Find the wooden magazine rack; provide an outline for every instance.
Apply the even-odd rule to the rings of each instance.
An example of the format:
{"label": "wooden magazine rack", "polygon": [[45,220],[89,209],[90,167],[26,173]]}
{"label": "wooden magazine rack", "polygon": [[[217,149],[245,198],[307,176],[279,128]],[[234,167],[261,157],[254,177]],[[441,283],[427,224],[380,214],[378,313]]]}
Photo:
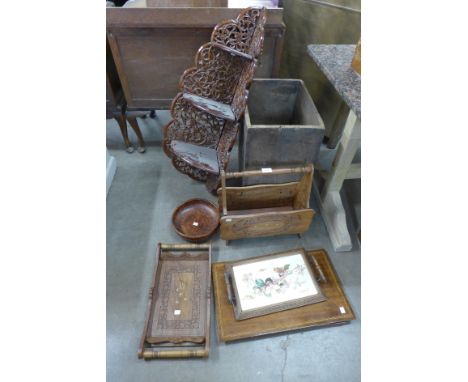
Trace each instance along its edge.
{"label": "wooden magazine rack", "polygon": [[[308,229],[316,212],[309,207],[309,200],[313,176],[313,165],[303,167],[276,169],[264,169],[257,171],[231,172],[226,173],[221,169],[221,187],[218,191],[219,204],[221,211],[220,228],[222,240],[231,240],[250,237],[257,237],[287,234],[300,234]],[[226,179],[242,177],[290,174],[303,173],[302,177],[299,181],[279,184],[262,184],[240,187],[226,187]]]}
{"label": "wooden magazine rack", "polygon": [[179,171],[199,181],[206,182],[209,191],[215,191],[218,185],[220,170],[227,167],[230,152],[235,142],[239,126],[239,121],[245,110],[248,94],[248,87],[252,81],[258,58],[262,50],[264,35],[264,25],[266,21],[266,8],[247,8],[240,13],[236,20],[226,20],[217,25],[212,32],[211,41],[201,46],[195,58],[195,66],[186,70],[180,78],[179,87],[180,91],[173,100],[171,107],[172,120],[164,127],[163,149],[172,160],[173,166]]}
{"label": "wooden magazine rack", "polygon": [[179,358],[208,357],[210,342],[210,312],[211,290],[211,244],[166,244],[158,243],[157,257],[152,284],[149,291],[148,302],[145,322],[138,353],[138,357],[147,360],[161,358]]}

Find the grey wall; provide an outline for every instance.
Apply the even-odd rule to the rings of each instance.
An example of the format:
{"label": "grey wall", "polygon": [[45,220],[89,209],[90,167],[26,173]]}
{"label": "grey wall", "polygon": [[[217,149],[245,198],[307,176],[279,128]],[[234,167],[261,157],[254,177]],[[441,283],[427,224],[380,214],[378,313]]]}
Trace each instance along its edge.
{"label": "grey wall", "polygon": [[360,7],[360,0],[283,0],[284,14],[284,20],[286,27],[285,42],[281,66],[281,78],[299,78],[303,79],[324,121],[327,135],[338,112],[340,101],[339,95],[335,91],[307,53],[307,44],[355,44],[359,40],[361,32]]}

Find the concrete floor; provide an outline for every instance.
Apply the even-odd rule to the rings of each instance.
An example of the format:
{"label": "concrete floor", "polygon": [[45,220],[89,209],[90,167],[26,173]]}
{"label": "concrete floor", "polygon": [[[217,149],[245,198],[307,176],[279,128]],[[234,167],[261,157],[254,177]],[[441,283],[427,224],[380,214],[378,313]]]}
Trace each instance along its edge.
{"label": "concrete floor", "polygon": [[[279,381],[283,382],[304,381],[360,382],[360,245],[354,240],[354,251],[338,254],[333,251],[321,216],[317,213],[308,232],[301,239],[295,235],[234,241],[228,248],[217,234],[213,239],[213,262],[242,259],[297,247],[326,249],[342,282],[345,291],[357,317],[355,321],[343,326],[301,331],[226,344],[218,342],[216,335],[216,316],[212,305],[212,338],[209,359],[167,360],[142,361],[136,357],[145,314],[148,290],[155,260],[156,242],[183,242],[172,229],[170,220],[173,209],[185,200],[195,197],[216,200],[205,189],[204,185],[194,181],[176,171],[160,148],[161,127],[168,119],[168,112],[160,112],[157,120],[138,120],[148,145],[146,154],[127,154],[124,150],[119,130],[114,120],[107,121],[107,147],[117,161],[117,171],[107,199],[107,380],[111,382],[132,381],[172,381],[204,381]],[[311,207],[319,211],[312,196]],[[355,225],[351,216],[348,224]],[[135,136],[130,132],[131,139],[136,142]]]}

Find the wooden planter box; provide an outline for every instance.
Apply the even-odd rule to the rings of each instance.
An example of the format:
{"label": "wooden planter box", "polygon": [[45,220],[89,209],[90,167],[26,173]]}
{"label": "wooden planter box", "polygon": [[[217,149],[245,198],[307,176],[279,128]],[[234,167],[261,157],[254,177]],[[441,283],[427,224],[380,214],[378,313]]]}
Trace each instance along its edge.
{"label": "wooden planter box", "polygon": [[[239,152],[239,163],[241,171],[256,169],[264,167],[279,167],[302,166],[308,163],[316,163],[325,128],[322,120],[302,80],[292,79],[254,79],[249,90],[248,106],[245,113],[244,123],[240,133]],[[297,175],[283,175],[273,180],[276,182],[297,181]],[[244,185],[255,184],[260,180],[255,177],[244,178]]]}
{"label": "wooden planter box", "polygon": [[[219,203],[222,215],[220,221],[220,234],[222,240],[231,240],[252,237],[260,237],[287,234],[300,234],[308,229],[316,212],[309,207],[309,200],[313,176],[313,165],[304,167],[281,169],[263,169],[259,171],[252,171],[232,173],[225,173],[221,170],[221,187],[218,191]],[[286,174],[302,174],[300,181],[278,184],[262,184],[240,187],[226,187],[226,179],[242,177],[253,177],[276,176]]]}

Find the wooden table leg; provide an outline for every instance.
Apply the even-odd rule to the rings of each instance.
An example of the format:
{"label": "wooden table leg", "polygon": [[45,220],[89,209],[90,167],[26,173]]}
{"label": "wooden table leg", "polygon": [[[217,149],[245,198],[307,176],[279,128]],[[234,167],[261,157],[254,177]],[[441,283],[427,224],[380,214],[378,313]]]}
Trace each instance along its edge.
{"label": "wooden table leg", "polygon": [[137,136],[139,144],[138,151],[138,152],[143,153],[146,151],[145,144],[142,134],[137,121],[136,117],[131,116],[127,116],[127,119],[131,126]]}
{"label": "wooden table leg", "polygon": [[134,150],[134,149],[128,138],[128,133],[126,121],[124,114],[121,112],[117,112],[119,113],[114,113],[114,119],[117,121],[121,131],[124,141],[126,147],[126,151],[131,154]]}
{"label": "wooden table leg", "polygon": [[318,198],[319,206],[333,246],[336,252],[345,251],[351,251],[352,245],[346,222],[346,216],[340,194],[343,183],[345,179],[356,178],[360,178],[360,165],[352,165],[352,161],[357,151],[360,147],[360,134],[361,130],[360,121],[356,116],[353,111],[350,111],[344,128],[342,137],[340,141],[337,154],[332,167],[326,178],[324,187]]}
{"label": "wooden table leg", "polygon": [[329,140],[327,143],[327,148],[334,149],[338,145],[343,133],[350,110],[346,103],[342,101],[337,115],[335,119],[329,136]]}

